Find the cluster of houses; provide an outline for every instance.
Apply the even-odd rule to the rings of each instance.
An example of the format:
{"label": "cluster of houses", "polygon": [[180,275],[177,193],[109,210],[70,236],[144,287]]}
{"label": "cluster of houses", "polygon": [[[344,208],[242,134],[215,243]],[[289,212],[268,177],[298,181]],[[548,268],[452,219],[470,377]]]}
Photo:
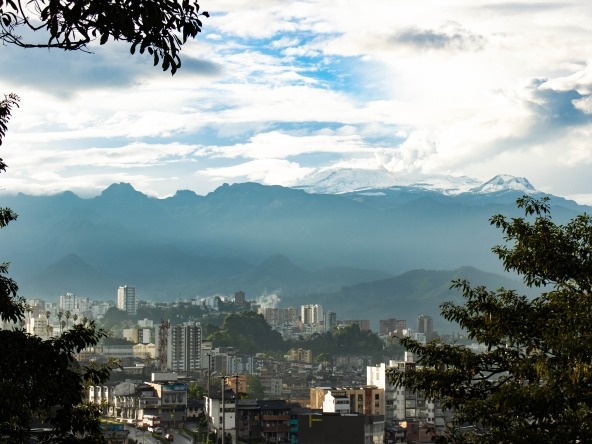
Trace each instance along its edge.
{"label": "cluster of houses", "polygon": [[[193,427],[196,440],[203,439],[208,432],[220,436],[230,436],[233,443],[249,442],[298,443],[354,443],[365,444],[389,442],[430,442],[430,430],[443,428],[445,423],[444,413],[438,405],[421,395],[389,384],[386,372],[391,367],[403,372],[415,365],[412,357],[408,352],[403,360],[367,367],[367,384],[356,386],[313,386],[308,388],[308,399],[297,401],[282,399],[243,399],[246,389],[246,375],[221,375],[207,380],[220,382],[208,387],[203,399],[188,397],[188,386],[195,380],[174,372],[151,373],[148,381],[142,381],[129,379],[115,384],[89,387],[88,401],[102,408],[104,416],[132,424],[146,424],[145,418],[156,419],[164,427]],[[199,417],[206,418],[207,427],[197,427]]]}
{"label": "cluster of houses", "polygon": [[[137,325],[123,329],[122,334],[130,343],[107,342],[80,352],[79,362],[90,362],[110,358],[118,358],[124,368],[120,375],[116,370],[111,384],[89,387],[88,401],[101,406],[104,416],[131,424],[147,424],[148,418],[153,424],[156,417],[162,426],[175,427],[194,422],[202,415],[207,418],[207,430],[196,430],[197,433],[229,434],[234,442],[315,443],[336,443],[429,442],[429,430],[444,427],[445,419],[441,408],[420,394],[390,385],[387,376],[389,368],[404,371],[415,366],[411,354],[376,366],[367,366],[370,356],[335,356],[331,363],[315,363],[310,350],[292,349],[281,360],[263,354],[249,355],[231,347],[214,347],[202,338],[203,329],[199,321],[176,324],[166,321],[157,324],[151,319],[137,320]],[[108,307],[68,293],[55,305],[29,300],[30,312],[27,316],[26,328],[32,334],[46,338],[82,319],[86,315],[99,317]],[[366,320],[338,321],[334,312],[325,312],[321,306],[315,304],[294,308],[269,308],[259,311],[272,327],[284,334],[299,331],[319,332],[343,324],[357,323],[363,330],[370,329]],[[380,322],[380,337],[411,335],[404,320],[388,319]],[[134,287],[119,287],[117,307],[133,315],[137,307]],[[428,338],[433,332],[430,316],[419,316],[416,334],[418,340]],[[256,376],[262,388],[256,399],[241,399],[248,391],[246,380],[248,376]],[[203,399],[188,397],[188,385],[196,381],[208,388]],[[243,292],[237,292],[234,299],[237,304],[248,305]]]}

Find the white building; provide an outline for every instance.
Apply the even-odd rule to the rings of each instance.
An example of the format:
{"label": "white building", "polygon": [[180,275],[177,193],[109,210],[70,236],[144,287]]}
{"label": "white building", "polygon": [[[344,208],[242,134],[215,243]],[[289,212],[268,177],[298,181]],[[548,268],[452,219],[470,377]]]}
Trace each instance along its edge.
{"label": "white building", "polygon": [[350,399],[344,391],[339,391],[329,390],[325,395],[323,402],[323,413],[332,413],[347,414],[351,413],[350,403]]}
{"label": "white building", "polygon": [[306,305],[301,305],[301,317],[300,319],[303,324],[308,325],[321,324],[323,320],[323,309],[321,305],[317,304],[310,304]]}
{"label": "white building", "polygon": [[73,312],[77,309],[76,300],[76,295],[73,293],[69,293],[69,292],[64,295],[60,295],[59,298],[59,309],[63,311],[68,311]]}
{"label": "white building", "polygon": [[101,319],[112,305],[107,302],[97,302],[91,306],[91,315],[93,319]]}
{"label": "white building", "polygon": [[[234,393],[230,390],[224,390],[224,402],[222,402],[221,390],[219,395],[205,396],[205,408],[210,426],[215,431],[218,436],[222,436],[222,429],[224,429],[224,434],[230,433],[233,438],[233,442],[235,442],[236,422],[236,417]],[[222,406],[224,406],[224,410],[223,412]]]}
{"label": "white building", "polygon": [[134,316],[137,312],[136,296],[135,287],[125,285],[118,288],[117,301],[117,308],[126,312]]}
{"label": "white building", "polygon": [[28,318],[26,328],[27,333],[37,336],[43,339],[47,339],[52,335],[53,331],[53,327],[49,326],[47,317],[45,315],[41,315],[36,318],[32,317]]}
{"label": "white building", "polygon": [[378,366],[367,366],[367,384],[376,386],[385,390],[385,419],[386,423],[404,420],[414,420],[418,419],[436,426],[444,426],[444,417],[440,406],[423,396],[422,394],[407,390],[403,387],[395,387],[387,380],[387,370],[392,369],[403,372],[409,369],[415,368],[416,364],[413,359],[413,354],[409,352],[405,352],[404,360],[401,361],[391,360],[387,366],[384,362]]}
{"label": "white building", "polygon": [[182,372],[198,370],[203,368],[202,357],[202,327],[200,323],[196,322],[188,322],[178,325],[172,325],[168,322],[155,331],[155,343],[157,344],[158,354],[161,358],[161,363],[166,362],[166,369],[176,372]]}

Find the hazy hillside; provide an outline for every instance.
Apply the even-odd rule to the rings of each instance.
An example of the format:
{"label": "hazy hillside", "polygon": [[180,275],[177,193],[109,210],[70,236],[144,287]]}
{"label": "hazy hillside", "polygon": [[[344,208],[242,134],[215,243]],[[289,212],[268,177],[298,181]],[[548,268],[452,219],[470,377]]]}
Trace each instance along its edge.
{"label": "hazy hillside", "polygon": [[[504,188],[502,179],[494,192],[464,192],[451,195],[414,187],[396,187],[338,194],[310,194],[300,190],[249,183],[222,186],[206,196],[198,196],[189,191],[181,191],[167,199],[151,198],[135,190],[128,184],[115,184],[93,199],[82,199],[69,192],[54,196],[2,196],[3,206],[11,206],[19,215],[18,220],[0,231],[3,259],[11,260],[11,275],[16,278],[26,296],[53,298],[66,291],[97,298],[114,298],[117,285],[135,285],[144,299],[176,299],[245,290],[251,299],[264,292],[279,292],[283,297],[336,291],[345,286],[382,279],[416,269],[449,270],[469,265],[490,272],[501,272],[500,264],[490,251],[492,246],[502,241],[499,232],[490,227],[488,220],[495,213],[516,214],[515,200],[522,192]],[[552,198],[554,220],[560,221],[590,209],[559,198]]]}
{"label": "hazy hillside", "polygon": [[537,293],[526,288],[520,280],[480,271],[472,267],[464,267],[454,270],[414,270],[395,277],[345,287],[336,292],[312,295],[304,298],[284,298],[283,304],[310,303],[314,302],[321,303],[326,311],[335,311],[338,315],[338,319],[369,319],[373,329],[378,330],[379,320],[392,318],[407,320],[408,326],[414,329],[417,316],[427,314],[434,318],[434,329],[451,332],[452,328],[440,315],[439,305],[446,301],[462,301],[462,296],[457,289],[450,290],[451,281],[462,279],[467,280],[474,286],[482,285],[491,290],[500,288],[513,289],[522,294],[533,295]]}

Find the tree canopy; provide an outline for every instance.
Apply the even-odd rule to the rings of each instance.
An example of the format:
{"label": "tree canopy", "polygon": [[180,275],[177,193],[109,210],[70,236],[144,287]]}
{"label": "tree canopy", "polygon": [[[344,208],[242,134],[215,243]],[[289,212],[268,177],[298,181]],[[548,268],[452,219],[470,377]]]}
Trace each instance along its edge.
{"label": "tree canopy", "polygon": [[196,0],[135,0],[113,1],[79,0],[75,1],[61,0],[0,0],[0,41],[4,44],[12,44],[25,48],[57,48],[65,50],[87,50],[89,42],[97,41],[102,45],[111,40],[128,42],[131,53],[147,51],[154,59],[154,66],[160,62],[164,71],[170,69],[173,75],[181,65],[179,52],[188,39],[196,36],[202,29],[201,17],[209,17],[208,12],[200,12],[200,6]]}
{"label": "tree canopy", "polygon": [[382,356],[384,345],[381,339],[374,333],[370,331],[362,331],[358,324],[354,323],[343,327],[336,328],[324,333],[315,333],[302,341],[296,342],[292,345],[312,350],[315,356],[324,353],[331,356],[342,355],[372,355],[378,357]]}
{"label": "tree canopy", "polygon": [[592,296],[592,219],[587,214],[579,215],[562,226],[553,222],[547,198],[537,199],[525,196],[517,201],[525,217],[509,218],[499,215],[491,217],[491,224],[502,230],[506,243],[493,248],[507,270],[519,273],[528,286],[540,287],[543,293],[532,299],[502,288],[494,291],[481,287],[472,287],[467,281],[455,281],[452,286],[461,291],[465,299],[464,304],[444,303],[441,307],[443,317],[459,324],[471,338],[484,346],[487,351],[479,353],[457,344],[444,344],[435,340],[424,346],[408,338],[402,341],[403,345],[417,356],[418,367],[404,372],[390,371],[389,376],[394,384],[413,391],[423,390],[427,397],[437,400],[452,415],[448,427],[435,438],[437,443],[571,443],[592,441]]}
{"label": "tree canopy", "polygon": [[267,351],[279,351],[287,348],[280,333],[272,329],[263,316],[251,311],[241,311],[243,312],[229,314],[225,318],[221,329],[208,336],[208,340],[211,340],[216,347],[221,346],[233,346],[239,349],[243,352],[248,352],[253,353]]}
{"label": "tree canopy", "polygon": [[[77,323],[66,331],[47,340],[26,333],[20,324],[24,323],[27,306],[23,298],[19,296],[17,283],[8,276],[8,263],[0,263],[0,322],[10,326],[0,330],[0,428],[0,442],[30,442],[32,424],[36,423],[48,430],[36,436],[38,442],[47,443],[104,442],[99,428],[100,412],[97,408],[84,403],[86,385],[104,383],[109,378],[109,368],[90,366],[81,368],[74,357],[84,349],[97,344],[104,332],[96,328],[93,322]],[[5,135],[12,107],[18,105],[18,96],[10,95],[0,102],[0,145]],[[2,208],[0,212],[0,228],[4,228],[18,216],[10,208]],[[6,171],[5,163],[0,159],[0,171]]]}

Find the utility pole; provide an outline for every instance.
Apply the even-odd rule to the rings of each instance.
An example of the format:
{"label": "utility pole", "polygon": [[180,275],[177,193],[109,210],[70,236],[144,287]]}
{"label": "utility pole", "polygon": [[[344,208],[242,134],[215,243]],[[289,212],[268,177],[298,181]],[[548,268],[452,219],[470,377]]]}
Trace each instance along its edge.
{"label": "utility pole", "polygon": [[238,389],[239,380],[239,376],[240,375],[237,374],[233,375],[235,378],[235,443],[239,442],[238,434],[239,436],[239,430],[238,407],[239,390]]}
{"label": "utility pole", "polygon": [[222,394],[222,439],[220,443],[225,444],[225,418],[226,414],[225,407],[225,382],[227,377],[225,376],[221,376]]}
{"label": "utility pole", "polygon": [[208,364],[207,383],[207,391],[208,399],[210,396],[210,387],[211,369],[211,353],[209,352],[207,353],[208,359]]}

